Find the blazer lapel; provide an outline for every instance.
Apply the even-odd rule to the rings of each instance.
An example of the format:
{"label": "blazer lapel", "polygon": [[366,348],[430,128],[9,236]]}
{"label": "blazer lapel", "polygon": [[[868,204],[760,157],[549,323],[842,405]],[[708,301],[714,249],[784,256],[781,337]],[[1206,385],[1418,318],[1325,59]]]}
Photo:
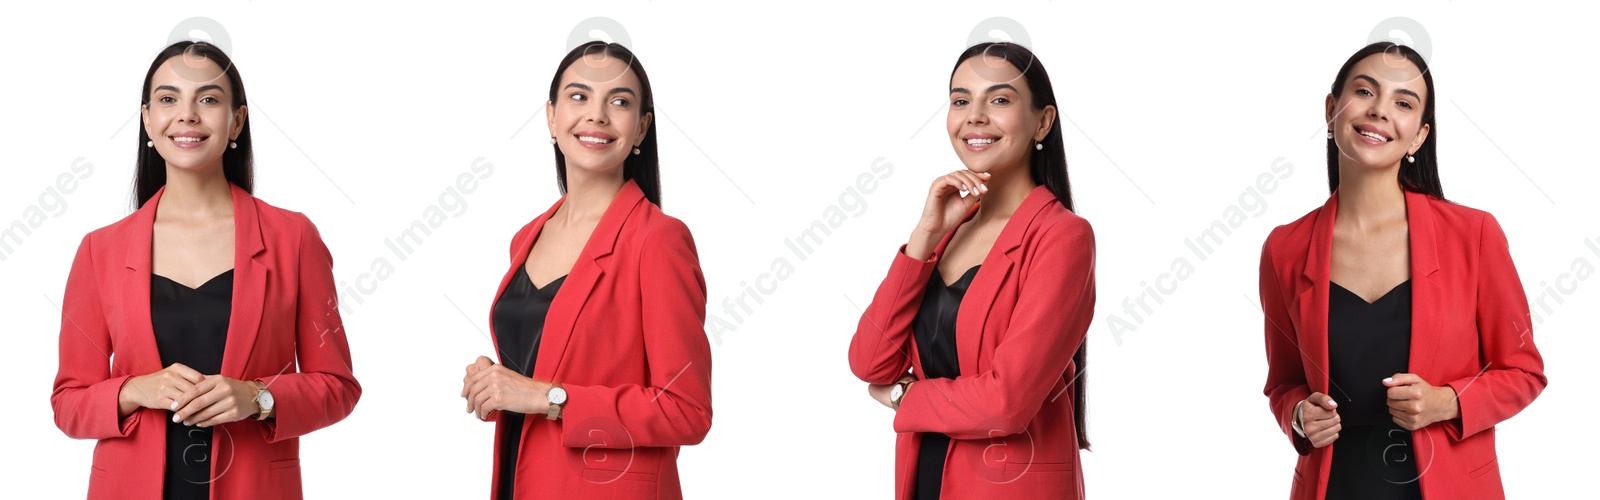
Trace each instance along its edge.
{"label": "blazer lapel", "polygon": [[1030,224],[1043,209],[1057,200],[1047,187],[1040,185],[1032,191],[1005,224],[964,296],[957,314],[956,334],[958,363],[963,374],[980,374],[979,356],[987,318],[1000,290],[1001,285],[1006,282],[1016,266],[1023,238]]}
{"label": "blazer lapel", "polygon": [[153,223],[157,205],[164,192],[164,186],[136,211],[128,227],[129,233],[126,238],[125,272],[120,281],[125,333],[113,350],[120,356],[128,356],[136,373],[150,373],[163,368],[154,335],[150,309],[151,293]]}
{"label": "blazer lapel", "polygon": [[[493,346],[497,361],[501,364],[506,364],[507,360],[502,358],[499,348],[498,338],[499,334],[494,328],[493,313],[493,304],[498,301],[516,275],[525,264],[532,247],[541,233],[543,227],[556,210],[565,202],[564,194],[546,211],[535,219],[531,224],[532,229],[519,239],[514,240],[510,258],[512,264],[503,276],[494,296],[494,302],[491,302],[489,324],[489,329],[493,338]],[[511,360],[511,367],[520,372],[522,367],[516,365],[520,360]]]}
{"label": "blazer lapel", "polygon": [[[1337,193],[1333,193],[1320,210],[1313,226],[1312,237],[1303,268],[1303,276],[1297,283],[1297,301],[1299,324],[1294,330],[1300,333],[1300,338],[1296,339],[1303,357],[1302,362],[1310,368],[1306,374],[1309,387],[1315,392],[1330,394],[1330,375],[1328,371],[1328,332],[1331,265],[1331,250],[1335,217],[1337,210]],[[1286,330],[1291,325],[1278,325]]]}
{"label": "blazer lapel", "polygon": [[[237,379],[246,379],[245,374],[257,339],[269,285],[269,267],[263,256],[265,249],[254,197],[237,186],[230,184],[234,211],[235,241],[233,294],[227,338],[221,371],[223,375]],[[289,366],[271,368],[275,374],[288,370]]]}
{"label": "blazer lapel", "polygon": [[1412,312],[1410,349],[1407,370],[1428,380],[1442,383],[1432,371],[1434,356],[1440,344],[1437,338],[1441,333],[1436,322],[1431,321],[1437,312],[1444,310],[1442,284],[1434,279],[1439,267],[1437,249],[1436,230],[1431,203],[1427,195],[1406,191],[1406,199],[1412,287]]}
{"label": "blazer lapel", "polygon": [[606,272],[605,259],[612,254],[619,235],[627,220],[646,199],[642,192],[632,180],[624,184],[589,237],[580,255],[553,300],[547,315],[537,356],[533,378],[548,381],[555,381],[578,317],[597,283]]}

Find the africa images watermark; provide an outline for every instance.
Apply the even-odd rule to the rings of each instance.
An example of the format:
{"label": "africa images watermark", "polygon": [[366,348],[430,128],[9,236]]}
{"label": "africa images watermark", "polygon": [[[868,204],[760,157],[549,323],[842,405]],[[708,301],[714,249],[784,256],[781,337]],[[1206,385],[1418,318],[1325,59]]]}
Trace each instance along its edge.
{"label": "africa images watermark", "polygon": [[722,308],[721,313],[708,313],[705,327],[708,334],[717,345],[722,345],[724,335],[734,332],[747,321],[768,298],[776,293],[781,283],[788,280],[797,269],[795,262],[802,263],[817,253],[833,234],[853,218],[858,218],[865,214],[869,206],[867,197],[878,190],[881,182],[893,174],[894,166],[883,157],[876,157],[867,170],[856,175],[854,181],[839,194],[836,202],[824,208],[820,216],[808,224],[793,237],[783,239],[783,245],[790,253],[776,256],[766,270],[747,280],[741,280],[736,294],[724,296],[720,302]]}
{"label": "africa images watermark", "polygon": [[68,197],[79,189],[81,181],[88,179],[93,174],[94,166],[83,157],[77,157],[72,162],[68,170],[57,175],[52,183],[46,186],[36,198],[36,202],[24,208],[20,216],[0,230],[0,262],[6,261],[18,251],[33,235],[39,229],[52,218],[58,218],[65,214],[69,208]]}
{"label": "africa images watermark", "polygon": [[451,219],[463,217],[469,209],[468,196],[481,189],[481,181],[488,179],[494,173],[494,165],[481,156],[473,160],[465,171],[459,173],[436,197],[436,201],[423,208],[421,214],[390,237],[384,238],[383,243],[390,255],[379,255],[371,260],[366,270],[350,280],[340,280],[338,284],[340,295],[338,306],[342,315],[348,316],[369,297],[376,293],[382,283],[390,279],[396,271],[395,261],[403,262],[415,255],[426,242]]}
{"label": "africa images watermark", "polygon": [[1253,219],[1258,218],[1268,212],[1268,196],[1279,189],[1281,181],[1288,179],[1294,172],[1294,165],[1281,156],[1273,160],[1268,170],[1257,175],[1252,183],[1239,194],[1236,202],[1224,208],[1219,216],[1193,236],[1183,239],[1183,245],[1189,252],[1173,258],[1166,271],[1158,273],[1154,278],[1140,281],[1138,292],[1121,299],[1122,312],[1107,314],[1105,322],[1117,344],[1122,345],[1124,334],[1134,332],[1154,315],[1157,308],[1178,291],[1179,285],[1193,276],[1197,269],[1193,259],[1203,262],[1220,251],[1237,230]]}

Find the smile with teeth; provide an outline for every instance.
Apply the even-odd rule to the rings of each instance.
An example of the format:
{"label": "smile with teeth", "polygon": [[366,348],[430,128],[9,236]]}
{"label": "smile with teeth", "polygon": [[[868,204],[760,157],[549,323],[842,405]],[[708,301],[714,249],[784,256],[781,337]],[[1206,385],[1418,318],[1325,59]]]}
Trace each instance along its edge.
{"label": "smile with teeth", "polygon": [[609,144],[615,140],[613,139],[604,139],[602,138],[584,135],[580,135],[576,137],[582,142],[594,144]]}
{"label": "smile with teeth", "polygon": [[992,138],[973,138],[965,140],[967,144],[973,146],[981,146],[988,145],[993,143],[998,139]]}
{"label": "smile with teeth", "polygon": [[1393,140],[1376,133],[1364,130],[1357,129],[1358,133],[1363,136],[1379,141],[1384,142],[1389,142]]}
{"label": "smile with teeth", "polygon": [[206,137],[184,136],[174,136],[170,138],[175,142],[180,143],[197,143],[206,140]]}

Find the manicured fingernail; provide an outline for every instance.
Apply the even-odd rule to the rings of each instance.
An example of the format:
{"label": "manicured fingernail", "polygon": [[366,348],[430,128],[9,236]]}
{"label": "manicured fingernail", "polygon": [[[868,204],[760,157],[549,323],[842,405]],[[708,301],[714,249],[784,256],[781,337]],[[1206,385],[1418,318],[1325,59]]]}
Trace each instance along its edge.
{"label": "manicured fingernail", "polygon": [[180,422],[181,420],[179,416],[180,415],[174,414],[172,417],[172,421],[175,423]]}
{"label": "manicured fingernail", "polygon": [[1337,402],[1330,399],[1329,402],[1329,406],[1333,407],[1337,407],[1338,406]]}
{"label": "manicured fingernail", "polygon": [[178,403],[175,401],[171,404],[170,409],[172,411],[176,411],[178,408]]}
{"label": "manicured fingernail", "polygon": [[980,184],[980,189],[985,192],[989,191],[986,185],[987,184]]}
{"label": "manicured fingernail", "polygon": [[1383,379],[1384,384],[1385,383],[1391,383],[1393,382],[1393,378],[1391,377]]}
{"label": "manicured fingernail", "polygon": [[182,423],[186,426],[193,426],[193,424],[187,421],[185,421]]}

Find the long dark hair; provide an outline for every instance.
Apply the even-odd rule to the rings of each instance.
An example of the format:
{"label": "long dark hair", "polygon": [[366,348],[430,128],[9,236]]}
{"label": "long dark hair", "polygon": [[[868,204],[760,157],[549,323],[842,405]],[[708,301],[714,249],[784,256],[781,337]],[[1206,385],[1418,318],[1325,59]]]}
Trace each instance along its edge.
{"label": "long dark hair", "polygon": [[[1033,96],[1031,104],[1035,110],[1041,110],[1048,106],[1057,106],[1057,117],[1043,141],[1043,149],[1034,149],[1031,154],[1029,170],[1032,180],[1037,184],[1045,186],[1068,211],[1074,210],[1068,173],[1059,109],[1050,79],[1044,66],[1030,50],[1020,45],[1006,42],[985,42],[973,46],[964,51],[958,59],[952,77],[961,64],[971,58],[985,55],[1003,58],[1020,71]],[[1087,337],[1072,358],[1077,370],[1076,379],[1070,382],[1074,393],[1074,420],[1080,449],[1090,449],[1090,444],[1086,434],[1086,399]]]}
{"label": "long dark hair", "polygon": [[[1425,83],[1426,94],[1422,112],[1422,121],[1429,129],[1428,136],[1413,156],[1416,162],[1401,161],[1398,177],[1400,185],[1405,190],[1429,195],[1444,200],[1437,164],[1436,147],[1439,130],[1435,120],[1435,91],[1431,72],[1424,58],[1415,49],[1388,41],[1382,41],[1365,46],[1349,58],[1340,69],[1332,85],[1331,92],[1336,98],[1340,97],[1353,66],[1364,59],[1375,54],[1398,55],[1413,63],[1419,70]],[[1330,193],[1339,187],[1339,149],[1334,139],[1328,138],[1327,143],[1327,165]]]}
{"label": "long dark hair", "polygon": [[[562,76],[567,68],[586,55],[599,54],[627,61],[629,69],[634,72],[641,84],[639,116],[654,112],[653,92],[646,72],[633,53],[623,45],[596,40],[580,45],[568,53],[560,62],[551,83],[548,102],[556,103]],[[623,176],[625,180],[634,180],[649,201],[660,207],[661,201],[658,152],[656,137],[656,120],[651,119],[642,142],[638,147],[640,153],[636,155],[630,154],[625,160],[623,166]],[[562,194],[567,193],[565,157],[558,145],[552,145],[555,155],[558,186]]]}
{"label": "long dark hair", "polygon": [[[247,103],[245,87],[239,72],[226,53],[216,46],[202,41],[181,41],[168,46],[157,55],[147,72],[140,97],[141,107],[149,107],[153,76],[159,67],[169,59],[180,56],[204,58],[213,61],[223,69],[232,89],[231,108],[236,111]],[[138,207],[144,204],[167,183],[165,161],[155,149],[146,145],[151,139],[142,119],[140,120],[134,194]],[[253,191],[253,158],[249,119],[246,115],[238,138],[233,140],[237,147],[223,150],[223,168],[225,178],[248,193]]]}

